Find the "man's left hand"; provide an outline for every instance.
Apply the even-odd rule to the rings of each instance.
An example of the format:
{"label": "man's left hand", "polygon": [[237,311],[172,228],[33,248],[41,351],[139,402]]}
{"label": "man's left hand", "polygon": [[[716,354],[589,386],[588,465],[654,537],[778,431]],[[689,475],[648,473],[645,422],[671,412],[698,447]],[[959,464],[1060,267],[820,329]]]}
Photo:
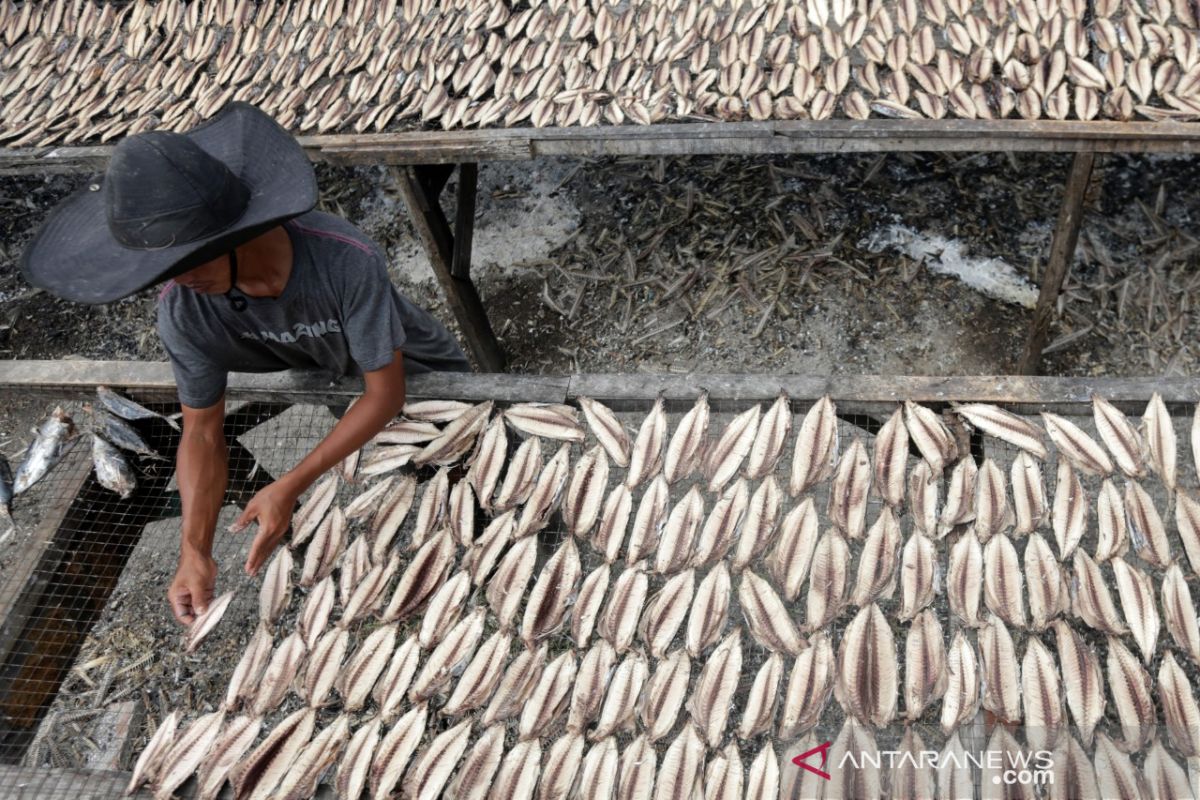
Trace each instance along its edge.
{"label": "man's left hand", "polygon": [[245,529],[251,522],[258,521],[258,531],[252,544],[245,566],[246,573],[252,576],[257,574],[289,528],[298,497],[297,493],[282,481],[275,481],[257,492],[230,528],[230,532],[238,532]]}

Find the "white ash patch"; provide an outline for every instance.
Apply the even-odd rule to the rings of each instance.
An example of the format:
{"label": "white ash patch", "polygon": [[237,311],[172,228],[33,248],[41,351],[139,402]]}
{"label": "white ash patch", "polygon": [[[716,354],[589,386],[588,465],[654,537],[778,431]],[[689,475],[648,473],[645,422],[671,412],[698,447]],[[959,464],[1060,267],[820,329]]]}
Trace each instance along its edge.
{"label": "white ash patch", "polygon": [[932,271],[957,277],[967,285],[992,298],[1029,308],[1036,304],[1038,288],[1025,279],[1012,265],[1001,259],[972,257],[966,254],[964,242],[934,234],[924,234],[904,225],[894,224],[877,230],[860,242],[859,246],[877,254],[887,249],[896,250],[925,265]]}

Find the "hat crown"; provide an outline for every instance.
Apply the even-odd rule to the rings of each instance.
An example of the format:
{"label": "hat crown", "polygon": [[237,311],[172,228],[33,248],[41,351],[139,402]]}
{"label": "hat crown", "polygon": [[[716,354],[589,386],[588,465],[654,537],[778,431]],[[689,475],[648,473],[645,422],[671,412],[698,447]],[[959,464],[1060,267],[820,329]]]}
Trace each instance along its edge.
{"label": "hat crown", "polygon": [[190,242],[216,234],[237,222],[247,209],[251,192],[244,182],[223,162],[206,151],[187,136],[173,132],[155,131],[128,137],[116,147],[104,181],[106,213],[109,228],[114,238],[125,247],[142,250],[167,247]]}

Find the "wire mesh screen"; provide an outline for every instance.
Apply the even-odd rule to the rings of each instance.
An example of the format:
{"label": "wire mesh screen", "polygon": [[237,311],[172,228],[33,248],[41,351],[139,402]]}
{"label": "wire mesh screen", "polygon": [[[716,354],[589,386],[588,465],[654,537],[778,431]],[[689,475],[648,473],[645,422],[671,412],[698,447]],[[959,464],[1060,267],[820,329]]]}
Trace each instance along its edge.
{"label": "wire mesh screen", "polygon": [[[129,501],[120,500],[89,478],[90,454],[78,442],[48,477],[18,500],[18,508],[37,509],[44,524],[36,529],[50,545],[38,560],[6,625],[0,762],[36,767],[128,770],[160,720],[174,710],[187,722],[221,706],[231,673],[257,627],[260,578],[247,578],[242,568],[253,535],[224,532],[252,494],[295,465],[336,424],[339,408],[250,403],[232,408],[227,421],[230,483],[213,550],[220,569],[216,592],[234,591],[234,599],[217,629],[194,654],[185,654],[164,596],[178,557],[180,509],[171,466],[179,436],[160,420],[140,427],[164,458],[138,460],[139,489]],[[779,739],[776,726],[739,744],[747,764],[769,747],[785,770],[804,744],[838,740],[846,720],[842,704],[831,697],[803,742]],[[726,729],[730,743],[757,675],[771,655],[748,631],[738,597],[736,574],[723,637],[741,628],[742,666]],[[786,496],[796,432],[809,403],[792,401],[793,427],[772,476],[784,491],[781,516],[810,496],[826,531],[830,481],[826,480],[796,499]],[[1007,478],[1019,450],[1006,442],[980,434],[947,415],[960,450],[980,462],[990,458]],[[933,711],[903,726],[899,721],[874,733],[878,748],[897,748],[907,728],[918,730],[927,748],[940,751],[948,742]],[[876,435],[889,413],[843,413],[837,422],[841,453],[857,438],[873,455]],[[806,635],[825,634],[836,650],[857,608],[848,604],[820,631],[805,630],[805,593],[784,605]],[[571,535],[557,512],[537,534],[538,554],[534,577]],[[711,445],[748,403],[714,400],[706,441]],[[894,590],[877,598],[902,660],[907,627],[898,621],[899,592]],[[275,644],[294,629],[309,591],[297,588],[273,630]],[[406,554],[419,502],[435,470],[417,470],[416,500],[393,546]],[[668,511],[699,482],[707,515],[717,498],[697,473],[670,485]],[[949,636],[964,630],[974,643],[977,635],[952,614],[944,591],[938,591],[931,606]],[[960,740],[981,748],[996,724],[983,713],[959,729]],[[547,639],[547,662],[569,651],[584,655],[567,626]],[[336,502],[343,506],[380,479],[358,476],[340,483]],[[262,738],[280,720],[305,704],[291,694],[264,719]],[[578,541],[582,576],[604,565],[604,557],[585,541]],[[670,733],[653,744],[660,763],[690,713],[681,709]],[[1173,500],[1158,480],[1142,481],[1164,517]],[[652,404],[617,413],[633,438]],[[431,713],[422,744],[454,725],[458,719]],[[643,732],[636,713],[632,723],[614,733],[621,753]],[[1057,452],[1041,464],[1047,502],[1053,502]],[[1177,441],[1188,442],[1191,409],[1173,409]],[[1196,468],[1180,447],[1180,486],[1196,487]],[[1039,637],[1053,650],[1053,636],[1013,629],[1016,653],[1023,653],[1030,638]],[[1106,638],[1074,619],[1072,624],[1090,646],[1103,653]],[[849,583],[854,584],[864,553],[861,541],[850,541]],[[352,652],[380,623],[368,620],[352,625]],[[317,710],[317,731],[332,723],[342,710],[337,702]],[[597,442],[590,434],[584,442],[570,445],[571,467]],[[881,514],[884,502],[874,493],[867,499],[867,526]],[[670,405],[667,439],[691,404]],[[907,499],[897,512],[905,540],[913,533]],[[1094,504],[1101,478],[1079,474],[1088,498]],[[936,542],[938,562],[943,565],[956,532]],[[669,579],[648,569],[650,599]],[[420,616],[402,623],[397,642],[416,632]],[[517,719],[505,720],[507,745],[517,744]],[[782,706],[792,661],[788,659],[775,704]],[[371,703],[353,716],[352,727],[364,723],[374,712]],[[1070,418],[1092,436],[1098,435],[1090,417]],[[693,686],[711,648],[690,665]],[[630,566],[619,557],[610,567],[610,581]],[[1080,547],[1094,550],[1096,530],[1092,523]],[[542,743],[544,751],[563,733],[561,721]],[[1200,685],[1195,662],[1184,665],[1193,686]],[[509,429],[509,458],[523,436]],[[636,511],[647,489],[634,489],[631,503]],[[548,459],[560,444],[545,440],[542,451]],[[915,448],[906,462],[909,472],[921,461]],[[607,487],[614,487],[624,474],[615,466]],[[499,628],[489,613],[484,639]],[[683,647],[683,625],[668,650]],[[1111,708],[1102,724],[1120,725]],[[1176,530],[1171,529],[1172,547],[1182,553]],[[1147,667],[1157,671],[1164,647]],[[365,532],[353,524],[347,541]],[[488,520],[481,512],[476,523],[476,534]],[[481,591],[467,603],[485,605]],[[748,569],[765,574],[765,567],[756,561]],[[939,482],[939,498],[945,497],[945,479]],[[651,676],[660,664],[649,659]],[[1050,538],[1048,519],[1040,531]]]}

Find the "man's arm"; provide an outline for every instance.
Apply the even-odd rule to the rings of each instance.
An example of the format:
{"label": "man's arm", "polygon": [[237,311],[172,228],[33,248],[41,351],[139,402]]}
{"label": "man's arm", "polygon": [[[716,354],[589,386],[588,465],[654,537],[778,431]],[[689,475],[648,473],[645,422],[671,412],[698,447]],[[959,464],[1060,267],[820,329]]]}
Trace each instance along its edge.
{"label": "man's arm", "polygon": [[201,409],[183,405],[183,431],[177,457],[177,478],[183,513],[180,560],[175,577],[167,593],[175,618],[182,624],[190,624],[196,615],[205,611],[213,595],[217,566],[212,557],[213,534],[228,482],[227,453],[223,431],[225,404],[223,395],[214,405]]}
{"label": "man's arm", "polygon": [[257,573],[287,531],[298,497],[320,476],[375,436],[403,408],[406,391],[402,351],[396,350],[392,361],[384,367],[364,374],[365,391],[324,439],[292,470],[256,494],[230,530],[239,531],[257,519],[259,529],[245,565],[246,572],[252,575]]}

